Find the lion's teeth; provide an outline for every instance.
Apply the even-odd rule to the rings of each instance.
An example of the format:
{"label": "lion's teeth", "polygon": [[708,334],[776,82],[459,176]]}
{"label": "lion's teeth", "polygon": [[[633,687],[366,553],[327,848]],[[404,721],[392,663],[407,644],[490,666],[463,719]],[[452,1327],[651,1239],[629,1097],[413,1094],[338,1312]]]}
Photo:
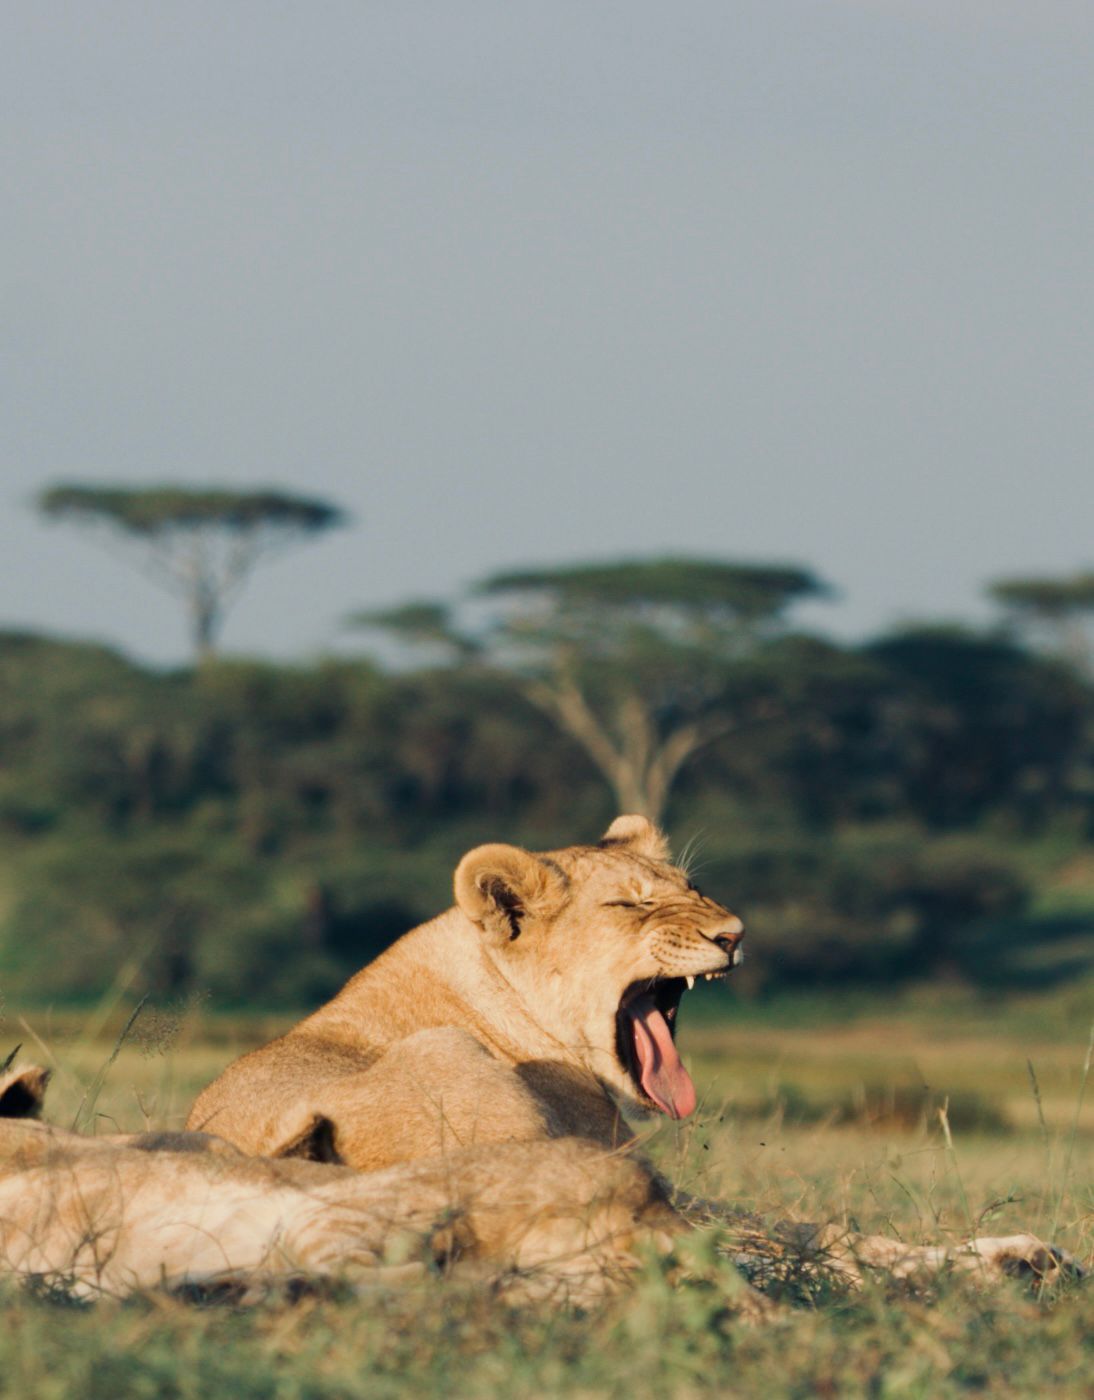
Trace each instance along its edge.
{"label": "lion's teeth", "polygon": [[696,978],[692,975],[687,975],[685,978],[688,990],[693,990]]}

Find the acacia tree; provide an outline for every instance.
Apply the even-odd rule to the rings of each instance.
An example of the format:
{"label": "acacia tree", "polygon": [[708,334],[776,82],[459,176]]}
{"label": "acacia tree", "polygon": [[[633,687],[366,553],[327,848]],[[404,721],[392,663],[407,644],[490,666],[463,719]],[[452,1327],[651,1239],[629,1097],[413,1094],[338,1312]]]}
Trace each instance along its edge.
{"label": "acacia tree", "polygon": [[732,730],[771,711],[768,696],[732,694],[734,676],[779,629],[792,602],[828,591],[811,572],[798,568],[668,558],[502,573],[480,582],[473,595],[497,603],[498,613],[479,637],[459,629],[446,605],[430,601],[353,617],[352,623],[382,628],[407,642],[448,645],[454,660],[499,669],[514,677],[526,698],[580,745],[611,789],[618,809],[660,819],[677,776],[693,755]]}
{"label": "acacia tree", "polygon": [[458,627],[452,607],[438,600],[413,600],[385,609],[359,611],[346,618],[346,625],[353,628],[376,629],[387,633],[402,643],[436,653],[448,661],[470,661],[483,655],[483,643]]}
{"label": "acacia tree", "polygon": [[1011,620],[1021,629],[1048,637],[1053,645],[1072,661],[1079,670],[1089,674],[1092,668],[1092,653],[1090,623],[1094,616],[1094,572],[1081,572],[1065,578],[1032,577],[998,580],[988,586],[989,593],[1004,609]]}
{"label": "acacia tree", "polygon": [[122,543],[135,557],[142,570],[162,586],[184,598],[188,608],[193,646],[198,660],[211,656],[228,609],[258,563],[348,520],[342,510],[327,501],[270,490],[240,491],[163,486],[134,488],[61,483],[42,492],[37,505],[46,517],[77,523],[111,544]]}

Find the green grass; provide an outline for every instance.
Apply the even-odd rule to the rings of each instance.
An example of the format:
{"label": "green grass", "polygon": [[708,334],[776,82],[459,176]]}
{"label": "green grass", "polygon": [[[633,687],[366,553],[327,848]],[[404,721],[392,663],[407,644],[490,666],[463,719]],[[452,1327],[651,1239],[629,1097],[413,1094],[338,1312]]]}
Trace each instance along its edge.
{"label": "green grass", "polygon": [[642,1278],[627,1299],[593,1316],[503,1311],[481,1295],[438,1282],[410,1295],[353,1301],[306,1301],[291,1308],[259,1308],[244,1313],[216,1309],[196,1310],[155,1299],[81,1312],[35,1301],[10,1302],[0,1322],[0,1394],[27,1397],[253,1397],[537,1396],[563,1394],[630,1397],[723,1394],[739,1396],[807,1396],[1088,1395],[1090,1314],[1075,1297],[1040,1306],[1009,1287],[992,1296],[954,1285],[935,1300],[891,1300],[876,1289],[758,1330],[740,1326],[711,1287],[692,1283],[672,1288],[657,1275]]}
{"label": "green grass", "polygon": [[[696,1257],[680,1279],[652,1261],[625,1296],[589,1316],[545,1308],[503,1309],[482,1290],[439,1279],[405,1293],[306,1299],[296,1305],[200,1308],[159,1297],[87,1308],[34,1297],[9,1286],[0,1315],[0,1394],[24,1397],[375,1397],[421,1395],[744,1396],[1088,1396],[1094,1367],[1094,1288],[1069,1287],[1044,1298],[1014,1282],[987,1290],[959,1278],[944,1279],[929,1297],[898,1294],[875,1282],[857,1294],[823,1293],[810,1305],[797,1300],[774,1325],[749,1328],[727,1306],[734,1275],[698,1238]],[[687,1190],[736,1202],[774,1221],[793,1216],[921,1240],[961,1239],[971,1217],[983,1233],[1049,1232],[1087,1262],[1094,1253],[1094,1088],[1077,1113],[1087,1035],[1065,1031],[1052,998],[986,1007],[954,992],[943,1009],[908,1002],[851,1011],[804,1000],[764,1009],[708,996],[682,1035],[703,1099],[694,1122],[650,1131],[649,1151]],[[21,1028],[10,1005],[4,1031],[57,1068],[49,1115],[67,1126],[95,1095],[89,1119],[103,1129],[179,1124],[194,1093],[239,1049],[279,1029],[277,1020],[229,1021],[145,1010],[103,1076],[129,1008],[117,1005],[90,1038],[66,1018],[29,1017]],[[898,1091],[925,1081],[931,1092],[906,1111]],[[948,1101],[954,1148],[949,1151],[935,1110]]]}

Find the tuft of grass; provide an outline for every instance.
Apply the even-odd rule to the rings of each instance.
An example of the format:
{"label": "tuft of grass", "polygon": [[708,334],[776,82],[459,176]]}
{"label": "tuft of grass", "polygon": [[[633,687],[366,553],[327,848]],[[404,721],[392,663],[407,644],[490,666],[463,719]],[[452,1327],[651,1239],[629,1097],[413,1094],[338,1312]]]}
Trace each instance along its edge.
{"label": "tuft of grass", "polygon": [[96,1105],[108,1075],[135,1026],[148,1000],[147,995],[140,999],[130,1014],[118,1036],[105,1062],[97,1072],[85,1091],[72,1123],[72,1130],[78,1132],[86,1132],[94,1124]]}
{"label": "tuft of grass", "polygon": [[1092,1024],[1077,1094],[1074,1112],[1068,1137],[1063,1167],[1060,1177],[1052,1219],[1050,1236],[1054,1236],[1059,1224],[1061,1211],[1070,1176],[1075,1145],[1079,1130],[1080,1119],[1088,1080],[1094,1055],[1094,1026]]}

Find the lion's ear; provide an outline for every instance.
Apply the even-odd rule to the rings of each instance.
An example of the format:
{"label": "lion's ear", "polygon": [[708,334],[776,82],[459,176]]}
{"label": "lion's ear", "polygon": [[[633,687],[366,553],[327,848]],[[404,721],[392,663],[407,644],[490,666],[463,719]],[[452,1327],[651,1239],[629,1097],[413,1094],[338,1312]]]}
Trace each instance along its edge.
{"label": "lion's ear", "polygon": [[342,1160],[338,1153],[335,1143],[336,1133],[333,1121],[322,1114],[305,1111],[304,1116],[296,1121],[281,1122],[275,1127],[275,1143],[266,1149],[263,1155],[280,1159],[299,1159],[316,1162],[340,1164]]}
{"label": "lion's ear", "polygon": [[598,844],[602,847],[617,846],[627,846],[638,854],[659,862],[668,861],[669,849],[667,838],[645,815],[620,815],[611,824]]}
{"label": "lion's ear", "polygon": [[0,1118],[36,1118],[40,1114],[47,1085],[51,1076],[50,1070],[35,1065],[12,1070],[0,1075]]}
{"label": "lion's ear", "polygon": [[552,912],[564,902],[566,895],[565,877],[557,867],[520,848],[502,844],[490,844],[475,848],[462,858],[455,872],[454,887],[457,905],[472,922],[499,938],[510,942],[518,937],[527,916],[542,917]]}

